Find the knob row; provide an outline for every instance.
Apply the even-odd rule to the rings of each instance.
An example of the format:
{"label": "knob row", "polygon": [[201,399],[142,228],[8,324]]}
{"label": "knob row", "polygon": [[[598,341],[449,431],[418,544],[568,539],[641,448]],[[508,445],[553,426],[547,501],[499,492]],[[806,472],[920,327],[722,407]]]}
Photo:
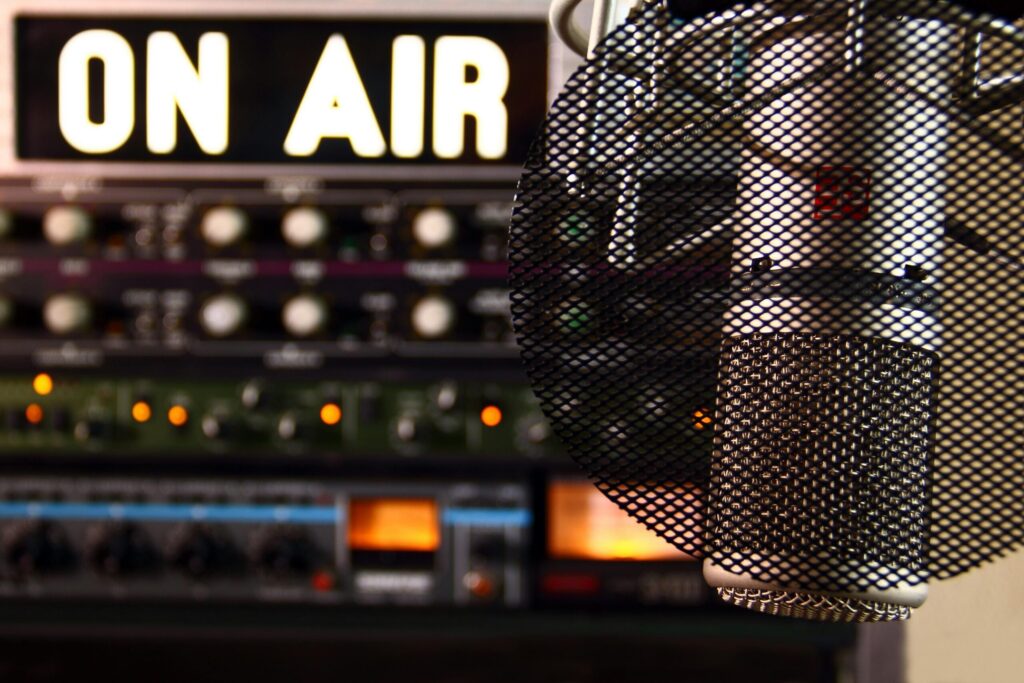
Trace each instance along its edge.
{"label": "knob row", "polygon": [[[199,315],[201,328],[210,336],[216,338],[230,337],[240,331],[248,318],[248,308],[242,297],[227,293],[213,296],[202,305]],[[323,299],[313,294],[300,294],[287,301],[281,310],[281,322],[286,331],[292,336],[302,338],[313,336],[325,330],[329,317],[329,310]],[[456,318],[455,305],[446,297],[432,295],[423,298],[414,304],[411,313],[411,323],[414,332],[421,338],[432,339],[443,337],[453,329]]]}
{"label": "knob row", "polygon": [[[55,335],[64,336],[84,332],[89,328],[93,320],[92,305],[82,294],[62,293],[51,296],[43,305],[42,317],[45,328]],[[227,338],[239,332],[248,320],[249,310],[245,301],[236,294],[226,293],[212,296],[203,303],[199,312],[199,323],[205,333],[214,338]],[[313,294],[300,294],[286,301],[281,310],[281,324],[289,334],[298,338],[308,338],[323,331],[329,319],[329,308],[322,298]],[[456,308],[450,300],[440,295],[429,295],[415,302],[410,314],[412,329],[419,338],[437,339],[451,332],[456,322]],[[14,307],[10,300],[0,296],[0,326],[8,325],[13,315]]]}
{"label": "knob row", "polygon": [[[46,211],[42,218],[42,233],[47,242],[59,248],[83,243],[93,236],[95,229],[93,217],[84,209],[74,206],[54,206]],[[250,232],[251,224],[249,216],[243,209],[232,206],[217,206],[207,210],[200,219],[199,230],[200,236],[210,246],[218,249],[231,247],[243,241]],[[306,249],[323,243],[330,235],[330,219],[322,209],[304,206],[290,209],[282,217],[280,227],[282,239],[293,248]],[[425,249],[441,249],[454,243],[458,233],[458,221],[451,211],[438,207],[428,207],[418,212],[412,219],[411,236],[416,244]],[[10,212],[0,210],[0,239],[11,232],[14,223]]]}
{"label": "knob row", "polygon": [[[203,216],[200,225],[200,233],[206,243],[215,248],[227,248],[240,243],[250,231],[249,216],[239,207],[221,206],[209,209]],[[281,222],[281,234],[285,242],[295,248],[311,248],[325,241],[330,231],[330,221],[325,211],[312,207],[297,207],[285,212]],[[425,249],[440,249],[453,244],[457,236],[457,220],[450,210],[432,206],[419,211],[412,219],[411,234],[415,243]]]}
{"label": "knob row", "polygon": [[[128,523],[112,523],[91,528],[85,540],[84,558],[96,573],[114,577],[143,573],[155,569],[164,560],[193,578],[205,577],[213,574],[240,571],[246,563],[244,554],[223,535],[205,525],[188,525],[177,530],[172,536],[165,557],[141,527]],[[20,577],[35,576],[72,570],[76,564],[76,554],[64,529],[58,523],[47,521],[24,521],[6,528],[3,535],[3,558]],[[321,552],[302,530],[283,527],[265,531],[256,540],[248,561],[265,574],[279,578],[306,575],[322,562]]]}

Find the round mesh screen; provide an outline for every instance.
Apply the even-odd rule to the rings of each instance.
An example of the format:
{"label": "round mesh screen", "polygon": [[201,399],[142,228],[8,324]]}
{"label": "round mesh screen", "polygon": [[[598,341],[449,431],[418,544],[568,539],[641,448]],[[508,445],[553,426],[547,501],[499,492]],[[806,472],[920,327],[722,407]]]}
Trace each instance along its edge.
{"label": "round mesh screen", "polygon": [[[692,18],[659,1],[644,4],[575,72],[549,114],[521,179],[510,236],[512,308],[516,331],[532,384],[561,441],[609,498],[683,552],[705,560],[705,576],[725,578],[722,596],[741,605],[755,600],[765,611],[823,618],[898,618],[921,601],[926,580],[952,576],[1018,548],[1024,535],[1024,405],[1021,268],[1024,243],[1024,26],[933,0],[825,2],[763,2]],[[874,617],[847,608],[851,601],[870,606]]]}

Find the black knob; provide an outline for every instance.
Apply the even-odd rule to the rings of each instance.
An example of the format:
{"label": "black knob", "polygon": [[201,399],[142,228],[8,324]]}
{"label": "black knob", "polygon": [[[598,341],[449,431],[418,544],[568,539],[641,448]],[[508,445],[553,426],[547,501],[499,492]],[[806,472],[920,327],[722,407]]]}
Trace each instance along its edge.
{"label": "black knob", "polygon": [[74,554],[65,532],[58,524],[45,521],[27,521],[15,525],[5,530],[3,550],[6,562],[18,576],[37,575],[67,569],[73,564]]}
{"label": "black knob", "polygon": [[194,525],[181,528],[172,536],[168,556],[172,565],[193,578],[201,578],[233,569],[237,563],[235,550],[228,539],[205,526]]}
{"label": "black knob", "polygon": [[121,576],[144,572],[155,568],[158,561],[158,555],[147,534],[140,528],[132,524],[116,524],[92,530],[88,545],[88,559],[97,572],[111,576]]}
{"label": "black knob", "polygon": [[254,561],[265,573],[276,578],[283,578],[305,576],[313,570],[318,560],[318,554],[316,546],[303,531],[296,529],[278,529],[270,532],[257,542],[254,555]]}

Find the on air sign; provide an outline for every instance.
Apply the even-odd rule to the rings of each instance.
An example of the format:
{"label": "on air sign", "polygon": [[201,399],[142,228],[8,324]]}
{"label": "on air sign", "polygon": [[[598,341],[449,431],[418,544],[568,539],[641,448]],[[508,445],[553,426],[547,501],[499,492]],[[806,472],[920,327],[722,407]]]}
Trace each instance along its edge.
{"label": "on air sign", "polygon": [[520,163],[545,109],[547,34],[542,22],[461,23],[357,21],[86,19],[22,18],[17,21],[17,152],[20,158],[283,162],[424,162]]}

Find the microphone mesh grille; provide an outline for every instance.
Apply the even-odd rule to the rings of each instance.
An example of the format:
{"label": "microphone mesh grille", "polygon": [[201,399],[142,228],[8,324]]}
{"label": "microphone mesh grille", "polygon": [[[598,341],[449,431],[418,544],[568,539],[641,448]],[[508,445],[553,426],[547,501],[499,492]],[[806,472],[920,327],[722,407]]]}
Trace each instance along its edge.
{"label": "microphone mesh grille", "polygon": [[882,602],[806,593],[752,589],[719,588],[717,593],[724,602],[768,614],[833,622],[854,623],[884,622],[906,620],[911,616],[911,608]]}
{"label": "microphone mesh grille", "polygon": [[928,521],[927,459],[932,443],[933,373],[937,366],[936,354],[909,345],[846,335],[753,334],[724,341],[720,363],[718,424],[708,497],[712,523],[706,535],[708,555],[721,567],[763,582],[777,582],[787,573],[799,574],[799,587],[805,590],[858,591],[918,582],[927,571],[925,546]]}

